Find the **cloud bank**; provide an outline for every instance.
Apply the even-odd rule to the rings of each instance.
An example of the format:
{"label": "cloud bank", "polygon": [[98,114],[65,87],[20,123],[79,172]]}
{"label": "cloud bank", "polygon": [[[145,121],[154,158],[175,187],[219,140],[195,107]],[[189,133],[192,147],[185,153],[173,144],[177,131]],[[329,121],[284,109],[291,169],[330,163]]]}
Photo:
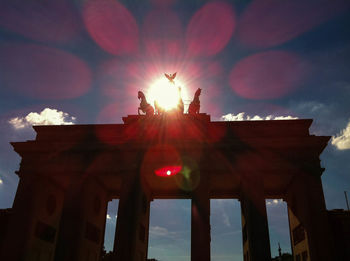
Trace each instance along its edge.
{"label": "cloud bank", "polygon": [[337,149],[342,150],[350,149],[350,122],[349,122],[346,127],[347,128],[343,129],[339,135],[333,136],[331,142]]}
{"label": "cloud bank", "polygon": [[249,120],[253,121],[260,120],[283,120],[298,119],[298,117],[288,116],[279,116],[269,115],[265,117],[262,117],[258,115],[250,116],[251,115],[246,115],[245,112],[241,112],[237,114],[236,115],[232,113],[231,113],[221,116],[221,120],[226,121],[245,121]]}
{"label": "cloud bank", "polygon": [[11,118],[8,122],[16,129],[22,129],[29,126],[34,125],[71,125],[75,123],[76,117],[70,116],[69,114],[55,109],[45,108],[44,110],[39,113],[35,112],[30,112],[27,116],[23,117],[17,117]]}

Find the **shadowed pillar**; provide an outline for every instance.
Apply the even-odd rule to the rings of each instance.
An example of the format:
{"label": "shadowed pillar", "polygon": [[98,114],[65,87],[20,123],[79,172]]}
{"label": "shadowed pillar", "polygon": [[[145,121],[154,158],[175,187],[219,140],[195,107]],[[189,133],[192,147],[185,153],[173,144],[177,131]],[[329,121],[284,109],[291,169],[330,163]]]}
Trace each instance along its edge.
{"label": "shadowed pillar", "polygon": [[301,260],[320,260],[318,261],[334,260],[333,252],[334,250],[332,236],[330,232],[329,222],[326,209],[320,175],[309,173],[311,174],[305,174],[301,173],[295,177],[288,188],[287,197],[290,231],[293,255]]}
{"label": "shadowed pillar", "polygon": [[241,195],[240,202],[241,200],[242,223],[243,247],[244,261],[248,260],[251,261],[267,261],[271,260],[270,246],[268,226],[266,209],[263,185],[263,182],[259,173],[247,173],[242,176],[241,191]]}
{"label": "shadowed pillar", "polygon": [[52,261],[54,256],[61,212],[63,203],[63,188],[59,186],[54,182],[48,178],[34,175],[28,176],[21,174],[13,206],[11,210],[11,216],[4,242],[6,242],[0,250],[0,260],[12,261],[43,260]]}
{"label": "shadowed pillar", "polygon": [[55,261],[75,261],[96,260],[100,257],[103,241],[103,232],[105,225],[107,206],[108,200],[106,190],[95,178],[89,178],[83,181],[82,177],[75,177],[66,191],[64,204],[61,221],[56,253],[55,257]]}
{"label": "shadowed pillar", "polygon": [[194,191],[192,196],[191,207],[191,261],[210,261],[210,243],[211,239],[210,232],[211,234],[210,223],[210,200],[209,189],[208,185],[209,181],[207,177],[202,176],[198,187]]}
{"label": "shadowed pillar", "polygon": [[117,223],[114,244],[114,260],[121,261],[133,261],[146,260],[147,256],[148,246],[149,216],[150,206],[150,193],[147,186],[144,181],[141,180],[138,174],[126,173],[123,178],[123,182],[119,202]]}

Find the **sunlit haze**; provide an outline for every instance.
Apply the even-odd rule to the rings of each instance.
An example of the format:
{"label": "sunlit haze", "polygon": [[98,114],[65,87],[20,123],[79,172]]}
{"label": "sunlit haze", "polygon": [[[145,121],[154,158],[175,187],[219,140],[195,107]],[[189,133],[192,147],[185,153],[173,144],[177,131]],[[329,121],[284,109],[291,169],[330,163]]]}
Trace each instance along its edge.
{"label": "sunlit haze", "polygon": [[[152,105],[154,105],[154,101],[158,101],[157,102],[159,106],[166,110],[170,110],[174,108],[178,105],[180,94],[185,104],[188,99],[186,87],[181,81],[175,80],[173,84],[167,79],[164,76],[157,79],[152,83],[150,85],[146,95],[148,102]],[[181,95],[179,92],[179,86],[181,89]]]}

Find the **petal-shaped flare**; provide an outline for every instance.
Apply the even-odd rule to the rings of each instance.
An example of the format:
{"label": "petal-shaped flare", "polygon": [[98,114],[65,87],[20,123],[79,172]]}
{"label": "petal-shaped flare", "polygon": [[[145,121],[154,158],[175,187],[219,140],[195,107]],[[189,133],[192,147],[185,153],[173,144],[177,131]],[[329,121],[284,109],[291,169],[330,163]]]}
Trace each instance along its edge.
{"label": "petal-shaped flare", "polygon": [[116,55],[128,55],[133,54],[138,51],[138,26],[133,16],[122,4],[117,1],[103,0],[93,0],[88,2],[84,7],[83,16],[86,27],[90,35],[101,48],[110,53]]}
{"label": "petal-shaped flare", "polygon": [[55,48],[31,44],[27,45],[23,44],[4,44],[0,46],[0,81],[3,81],[3,85],[10,90],[14,90],[21,94],[36,98],[49,99],[65,99],[78,97],[86,93],[89,89],[91,85],[91,71],[84,61],[69,53]]}
{"label": "petal-shaped flare", "polygon": [[254,99],[272,99],[281,97],[289,93],[299,86],[300,84],[305,78],[308,68],[302,58],[292,53],[281,51],[268,51],[249,56],[242,60],[235,65],[229,76],[230,85],[237,94],[245,98]]}
{"label": "petal-shaped flare", "polygon": [[235,14],[231,4],[223,2],[212,2],[205,5],[194,14],[188,26],[186,34],[186,41],[189,54],[194,55],[210,56],[219,53],[228,43],[235,29]]}
{"label": "petal-shaped flare", "polygon": [[57,43],[61,44],[66,43],[73,39],[81,31],[81,28],[77,12],[75,12],[73,4],[67,0],[34,1],[10,0],[0,1],[0,26],[7,30],[24,36],[37,41],[49,43]]}

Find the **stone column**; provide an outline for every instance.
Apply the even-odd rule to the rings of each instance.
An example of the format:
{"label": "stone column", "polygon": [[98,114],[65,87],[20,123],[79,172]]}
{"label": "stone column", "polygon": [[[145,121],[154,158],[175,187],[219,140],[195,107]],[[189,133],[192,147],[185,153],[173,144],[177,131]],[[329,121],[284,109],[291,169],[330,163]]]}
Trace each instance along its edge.
{"label": "stone column", "polygon": [[209,185],[209,181],[207,177],[202,174],[200,182],[197,188],[193,191],[191,205],[191,261],[210,261],[210,245],[211,239],[210,216],[210,204]]}
{"label": "stone column", "polygon": [[241,188],[241,199],[242,226],[243,242],[244,260],[255,261],[267,261],[271,260],[270,244],[266,209],[264,192],[263,181],[259,173],[249,173],[242,175]]}
{"label": "stone column", "polygon": [[320,175],[301,173],[296,176],[288,188],[286,200],[288,205],[289,222],[292,247],[294,256],[300,256],[301,260],[307,256],[307,260],[318,260],[320,261],[333,260],[333,253],[334,249],[332,237],[330,230],[321,181]]}
{"label": "stone column", "polygon": [[139,173],[125,173],[123,180],[119,202],[117,222],[113,253],[114,251],[114,260],[121,261],[133,261],[146,260],[147,256],[148,248],[149,222],[150,206],[151,197],[149,189],[144,180],[141,180]]}
{"label": "stone column", "polygon": [[103,232],[105,225],[107,206],[108,201],[106,189],[93,177],[84,180],[80,177],[76,177],[72,181],[66,192],[61,221],[61,225],[60,229],[55,258],[56,261],[97,261],[100,257],[103,241]]}
{"label": "stone column", "polygon": [[46,177],[38,176],[33,175],[29,177],[23,175],[20,179],[12,209],[12,212],[4,242],[6,242],[0,250],[0,260],[16,261],[19,260],[42,260],[53,261],[56,243],[63,202],[64,189]]}

